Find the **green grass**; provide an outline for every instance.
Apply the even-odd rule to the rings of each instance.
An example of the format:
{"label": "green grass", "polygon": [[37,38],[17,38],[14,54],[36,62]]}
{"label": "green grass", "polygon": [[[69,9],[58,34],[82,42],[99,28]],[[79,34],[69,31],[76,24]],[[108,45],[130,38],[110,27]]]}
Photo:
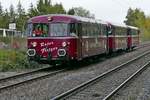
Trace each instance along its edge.
{"label": "green grass", "polygon": [[39,65],[37,63],[33,62],[29,62],[27,58],[26,52],[15,50],[10,50],[0,49],[0,71],[5,71],[14,70],[23,69],[27,69],[39,67]]}
{"label": "green grass", "polygon": [[[27,49],[27,39],[25,38],[17,37],[11,38],[13,37],[0,37],[0,42],[2,42],[7,46],[3,48],[0,48],[0,71],[7,71],[21,69],[27,69],[41,67],[40,65],[35,62],[28,62],[26,51]],[[15,44],[17,44],[17,48],[13,48],[14,43]]]}

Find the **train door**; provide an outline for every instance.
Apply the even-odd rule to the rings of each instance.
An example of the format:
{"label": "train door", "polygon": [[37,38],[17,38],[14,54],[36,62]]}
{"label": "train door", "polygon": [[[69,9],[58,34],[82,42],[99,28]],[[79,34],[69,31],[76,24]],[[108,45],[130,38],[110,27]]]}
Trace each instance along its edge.
{"label": "train door", "polygon": [[78,59],[81,60],[82,60],[82,27],[81,23],[78,23],[77,26],[78,39],[77,40],[77,53],[78,51],[77,55],[78,53]]}
{"label": "train door", "polygon": [[115,27],[113,26],[111,27],[112,35],[112,51],[116,51],[116,42],[115,39],[116,41],[116,36]]}
{"label": "train door", "polygon": [[104,31],[105,29],[104,33],[106,34],[106,53],[109,53],[109,39],[108,30],[107,26],[104,26]]}
{"label": "train door", "polygon": [[132,46],[132,38],[131,33],[132,35],[131,30],[129,27],[127,30],[127,49],[130,49]]}
{"label": "train door", "polygon": [[115,51],[115,29],[112,25],[108,25],[107,28],[107,47],[108,45],[107,49],[108,47],[108,52],[110,53],[114,51]]}

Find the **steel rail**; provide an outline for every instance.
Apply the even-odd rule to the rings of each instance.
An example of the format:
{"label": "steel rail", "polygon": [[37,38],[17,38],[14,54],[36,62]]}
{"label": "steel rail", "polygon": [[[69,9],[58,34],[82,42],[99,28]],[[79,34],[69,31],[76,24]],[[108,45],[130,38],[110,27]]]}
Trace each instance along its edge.
{"label": "steel rail", "polygon": [[141,45],[140,45],[134,48],[134,49],[138,49],[150,46],[150,43],[146,43]]}
{"label": "steel rail", "polygon": [[103,73],[98,76],[91,79],[90,80],[83,83],[67,91],[54,97],[51,99],[49,100],[57,100],[62,99],[68,97],[72,95],[78,91],[85,88],[91,84],[93,84],[97,81],[109,74],[117,70],[118,70],[126,65],[127,65],[137,60],[150,53],[149,49],[148,51],[138,56],[137,57],[130,60],[122,64],[117,66],[114,68],[107,71]]}
{"label": "steel rail", "polygon": [[104,98],[103,100],[108,100],[109,99],[117,92],[130,81],[133,79],[139,74],[143,71],[145,70],[143,69],[145,69],[150,65],[150,61],[144,65],[138,70],[127,79],[116,88],[110,93],[105,97]]}
{"label": "steel rail", "polygon": [[3,78],[0,78],[0,82],[5,81],[7,80],[16,78],[21,77],[25,75],[33,74],[47,69],[52,67],[46,67],[44,68],[39,68],[32,71],[21,73],[14,75]]}
{"label": "steel rail", "polygon": [[30,82],[41,79],[54,75],[58,73],[66,71],[68,69],[64,68],[66,69],[62,69],[52,72],[48,73],[48,74],[35,77],[36,78],[29,79],[19,82],[12,84],[0,87],[0,91],[13,87],[19,85]]}

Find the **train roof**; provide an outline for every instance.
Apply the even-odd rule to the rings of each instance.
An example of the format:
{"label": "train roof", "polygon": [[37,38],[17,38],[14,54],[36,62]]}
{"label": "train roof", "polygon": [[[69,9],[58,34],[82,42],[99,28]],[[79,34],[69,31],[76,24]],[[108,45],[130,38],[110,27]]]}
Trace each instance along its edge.
{"label": "train roof", "polygon": [[84,22],[97,23],[107,25],[112,25],[117,27],[118,25],[118,27],[129,28],[137,30],[139,29],[136,27],[123,24],[116,23],[112,22],[108,22],[106,21],[100,20],[89,18],[78,16],[73,15],[61,14],[49,14],[47,15],[42,15],[33,17],[28,20],[28,22],[30,22],[35,19],[40,19],[44,20],[49,18],[47,17],[63,17],[74,20],[78,22]]}
{"label": "train roof", "polygon": [[34,19],[38,18],[47,17],[47,18],[51,16],[51,17],[55,17],[60,16],[65,17],[76,20],[76,21],[89,22],[94,23],[107,24],[105,21],[93,19],[92,18],[88,18],[79,16],[72,15],[60,14],[47,14],[49,15],[44,15],[32,17],[32,18],[27,21],[29,22]]}
{"label": "train roof", "polygon": [[127,28],[128,27],[124,24],[111,22],[106,22],[109,24],[114,26]]}
{"label": "train roof", "polygon": [[139,28],[132,26],[127,25],[128,28],[132,29],[139,30]]}

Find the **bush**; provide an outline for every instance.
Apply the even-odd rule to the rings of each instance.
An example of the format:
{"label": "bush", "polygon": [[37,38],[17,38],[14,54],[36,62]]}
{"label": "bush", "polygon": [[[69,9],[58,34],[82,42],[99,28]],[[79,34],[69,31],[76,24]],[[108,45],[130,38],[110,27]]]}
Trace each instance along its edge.
{"label": "bush", "polygon": [[26,52],[22,51],[11,50],[7,50],[1,49],[0,52],[0,71],[16,70],[19,69],[28,69],[40,67],[39,64],[38,64],[35,62],[29,62],[27,59],[27,57]]}

